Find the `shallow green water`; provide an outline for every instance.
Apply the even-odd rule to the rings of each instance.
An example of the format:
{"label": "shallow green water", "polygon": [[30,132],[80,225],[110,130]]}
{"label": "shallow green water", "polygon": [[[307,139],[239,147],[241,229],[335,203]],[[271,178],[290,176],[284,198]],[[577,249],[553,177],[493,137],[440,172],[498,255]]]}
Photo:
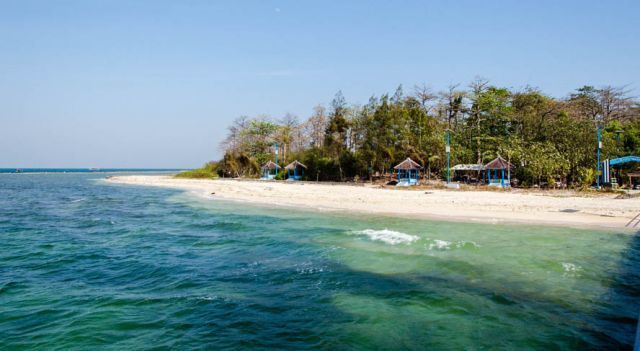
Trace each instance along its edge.
{"label": "shallow green water", "polygon": [[604,349],[628,348],[632,344],[640,299],[638,292],[640,240],[631,233],[546,227],[454,223],[276,210],[206,199],[172,190],[106,184],[91,174],[0,175],[0,350],[133,349],[416,349],[444,350],[519,349]]}

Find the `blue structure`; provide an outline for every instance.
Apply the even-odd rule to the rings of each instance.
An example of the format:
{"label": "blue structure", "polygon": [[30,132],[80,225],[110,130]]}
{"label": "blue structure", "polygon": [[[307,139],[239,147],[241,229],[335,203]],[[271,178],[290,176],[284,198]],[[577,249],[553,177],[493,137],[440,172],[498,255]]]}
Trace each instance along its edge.
{"label": "blue structure", "polygon": [[636,156],[630,155],[610,160],[608,165],[612,166],[620,164],[633,162],[640,163],[640,156]]}
{"label": "blue structure", "polygon": [[[515,167],[509,162],[499,156],[487,164],[482,168],[485,172],[487,183],[490,186],[502,187],[503,188],[510,187],[510,170]],[[506,180],[505,177],[505,169],[506,171]]]}
{"label": "blue structure", "polygon": [[410,158],[407,158],[402,162],[394,167],[394,170],[397,174],[397,186],[404,186],[417,185],[420,177],[419,173],[422,168],[421,166]]}
{"label": "blue structure", "polygon": [[277,175],[278,170],[280,167],[275,163],[271,161],[269,161],[262,166],[261,167],[262,175],[261,180],[274,180]]}
{"label": "blue structure", "polygon": [[602,168],[602,174],[598,178],[598,185],[603,184],[607,184],[612,183],[611,172],[610,168],[616,166],[627,163],[640,163],[640,156],[628,155],[630,156],[626,156],[614,159],[609,160],[605,160],[604,162],[598,164],[599,168]]}
{"label": "blue structure", "polygon": [[288,171],[288,175],[287,180],[294,181],[296,181],[301,180],[304,175],[304,170],[308,168],[303,164],[296,160],[284,167]]}

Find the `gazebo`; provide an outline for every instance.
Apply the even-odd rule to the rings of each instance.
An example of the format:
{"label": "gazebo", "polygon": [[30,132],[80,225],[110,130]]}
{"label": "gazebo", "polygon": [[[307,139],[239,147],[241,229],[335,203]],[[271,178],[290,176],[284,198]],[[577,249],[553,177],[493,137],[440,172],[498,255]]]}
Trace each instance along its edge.
{"label": "gazebo", "polygon": [[293,181],[301,180],[304,174],[304,170],[308,168],[303,164],[296,160],[285,166],[285,168],[288,172],[288,180]]}
{"label": "gazebo", "polygon": [[273,180],[276,176],[277,172],[280,168],[279,166],[272,161],[268,161],[263,165],[261,166],[262,174],[261,180]]}
{"label": "gazebo", "polygon": [[394,167],[394,171],[398,172],[397,173],[397,186],[407,186],[414,185],[418,184],[419,178],[419,172],[422,168],[418,163],[414,161],[409,157],[402,162]]}
{"label": "gazebo", "polygon": [[[497,158],[486,164],[483,168],[485,172],[487,179],[487,184],[490,186],[495,186],[504,188],[506,187],[510,187],[510,170],[515,168],[511,163],[498,156]],[[507,170],[507,177],[505,180],[505,170]]]}

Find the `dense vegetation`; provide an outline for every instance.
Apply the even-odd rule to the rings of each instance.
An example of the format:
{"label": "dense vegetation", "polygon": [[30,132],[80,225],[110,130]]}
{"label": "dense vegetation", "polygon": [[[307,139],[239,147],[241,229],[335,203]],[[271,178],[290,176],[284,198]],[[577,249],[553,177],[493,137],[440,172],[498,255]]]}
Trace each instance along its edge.
{"label": "dense vegetation", "polygon": [[366,106],[348,105],[339,91],[328,108],[317,106],[307,120],[301,122],[296,116],[288,114],[278,121],[263,115],[254,118],[242,117],[235,120],[222,144],[224,156],[216,166],[219,174],[234,177],[256,177],[261,164],[274,158],[274,143],[280,144],[279,164],[283,165],[296,159],[307,165],[307,179],[340,181],[369,178],[375,172],[383,174],[405,158],[410,157],[425,167],[425,177],[443,177],[446,171],[445,137],[448,129],[451,136],[451,164],[485,163],[499,155],[516,165],[514,176],[525,186],[542,182],[563,181],[570,185],[590,184],[594,181],[596,172],[596,125],[602,126],[603,158],[640,153],[640,106],[625,88],[585,86],[561,99],[551,97],[534,88],[516,91],[491,85],[486,80],[476,79],[465,89],[453,86],[438,94],[424,86],[415,88],[413,94],[405,95],[401,86],[391,95],[370,98]]}

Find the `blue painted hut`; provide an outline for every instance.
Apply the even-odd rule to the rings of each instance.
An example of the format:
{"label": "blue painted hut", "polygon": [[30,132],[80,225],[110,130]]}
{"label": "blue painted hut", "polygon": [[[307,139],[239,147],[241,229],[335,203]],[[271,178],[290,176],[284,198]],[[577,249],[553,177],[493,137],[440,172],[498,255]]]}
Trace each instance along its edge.
{"label": "blue painted hut", "polygon": [[[609,184],[613,187],[618,187],[618,179],[621,175],[621,171],[622,165],[629,163],[640,163],[640,156],[631,155],[609,160],[605,160],[602,164],[602,169],[601,180],[602,184]],[[615,169],[614,170],[614,176],[612,176],[611,168]],[[630,178],[630,186],[634,187],[633,186]]]}
{"label": "blue painted hut", "polygon": [[285,166],[286,171],[287,169],[288,175],[287,180],[294,181],[301,180],[304,174],[304,170],[308,168],[303,164],[296,160]]}
{"label": "blue painted hut", "polygon": [[414,185],[418,184],[419,178],[420,177],[419,173],[422,168],[418,163],[414,161],[409,157],[402,162],[394,167],[394,170],[397,174],[397,186],[407,186]]}
{"label": "blue painted hut", "polygon": [[261,180],[271,180],[275,179],[277,172],[280,168],[279,166],[272,161],[268,161],[268,162],[261,166],[262,175]]}
{"label": "blue painted hut", "polygon": [[485,172],[488,186],[495,186],[505,188],[510,186],[511,179],[510,178],[510,169],[516,168],[510,163],[499,156],[482,167]]}

